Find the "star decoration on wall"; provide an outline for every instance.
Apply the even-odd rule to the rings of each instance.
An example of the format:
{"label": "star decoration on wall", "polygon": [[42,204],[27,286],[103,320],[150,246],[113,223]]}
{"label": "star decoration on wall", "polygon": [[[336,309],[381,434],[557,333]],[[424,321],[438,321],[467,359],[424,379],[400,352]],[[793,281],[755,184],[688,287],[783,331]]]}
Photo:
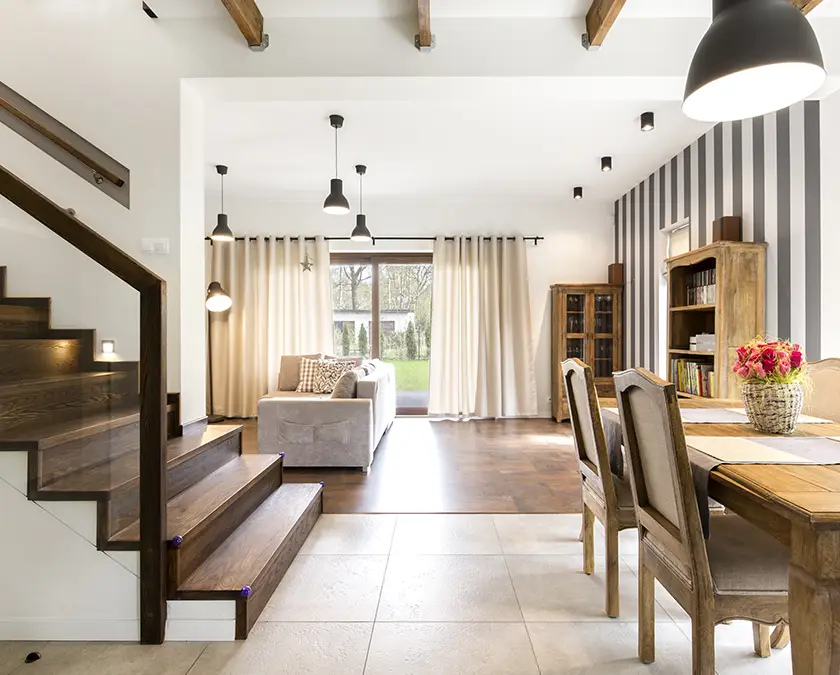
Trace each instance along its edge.
{"label": "star decoration on wall", "polygon": [[300,264],[302,267],[304,272],[307,271],[311,271],[314,265],[314,262],[306,252],[304,259]]}

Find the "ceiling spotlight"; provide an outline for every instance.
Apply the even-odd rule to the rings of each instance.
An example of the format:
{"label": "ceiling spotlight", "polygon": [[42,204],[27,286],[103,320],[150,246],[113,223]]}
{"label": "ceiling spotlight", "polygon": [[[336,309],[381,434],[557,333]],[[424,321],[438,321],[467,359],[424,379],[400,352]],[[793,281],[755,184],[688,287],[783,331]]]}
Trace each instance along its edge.
{"label": "ceiling spotlight", "polygon": [[654,118],[654,113],[649,111],[642,113],[641,118],[641,131],[646,132],[652,131],[655,127]]}
{"label": "ceiling spotlight", "polygon": [[330,124],[335,130],[335,176],[330,182],[330,192],[325,200],[323,208],[325,213],[336,215],[343,215],[349,213],[350,209],[349,202],[343,194],[343,181],[339,178],[338,157],[338,130],[343,127],[344,119],[341,115],[330,115]]}
{"label": "ceiling spotlight", "polygon": [[696,50],[687,77],[682,110],[691,119],[708,122],[729,121],[761,116],[797,103],[815,92],[825,81],[826,75],[820,46],[813,29],[801,10],[788,0],[713,0],[713,21]]}
{"label": "ceiling spotlight", "polygon": [[612,170],[612,156],[606,156],[601,158],[601,172],[608,172]]}
{"label": "ceiling spotlight", "polygon": [[228,171],[228,167],[224,165],[217,165],[216,170],[220,177],[221,187],[221,204],[220,211],[217,215],[217,225],[211,234],[211,240],[219,242],[228,242],[234,240],[234,235],[228,224],[228,217],[224,212],[224,178]]}
{"label": "ceiling spotlight", "polygon": [[363,213],[363,206],[362,179],[366,172],[366,166],[362,165],[356,165],[355,169],[359,177],[359,212],[356,217],[356,225],[349,238],[353,241],[369,241],[372,239],[371,234],[366,224],[366,217]]}
{"label": "ceiling spotlight", "polygon": [[573,195],[575,200],[581,200],[583,197],[583,188],[581,187],[574,187],[573,191]]}

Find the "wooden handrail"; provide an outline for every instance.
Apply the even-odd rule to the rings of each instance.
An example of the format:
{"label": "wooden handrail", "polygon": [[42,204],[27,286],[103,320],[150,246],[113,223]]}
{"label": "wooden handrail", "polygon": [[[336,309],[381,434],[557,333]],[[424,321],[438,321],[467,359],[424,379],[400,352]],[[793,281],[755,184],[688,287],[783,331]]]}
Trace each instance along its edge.
{"label": "wooden handrail", "polygon": [[140,558],[141,642],[160,645],[164,639],[166,616],[166,389],[166,282],[123,251],[0,165],[0,194],[78,250],[135,289],[140,292]]}

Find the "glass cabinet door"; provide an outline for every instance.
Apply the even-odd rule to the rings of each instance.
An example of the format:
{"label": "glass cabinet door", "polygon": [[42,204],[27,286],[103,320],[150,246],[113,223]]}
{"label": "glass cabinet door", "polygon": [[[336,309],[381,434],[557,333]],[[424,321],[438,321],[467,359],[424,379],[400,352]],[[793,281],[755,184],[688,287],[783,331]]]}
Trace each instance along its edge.
{"label": "glass cabinet door", "polygon": [[612,335],[614,328],[614,294],[594,294],[594,319],[595,327],[594,332],[599,335]]}
{"label": "glass cabinet door", "polygon": [[586,342],[585,338],[576,338],[570,337],[566,339],[566,353],[564,358],[576,358],[586,362],[587,358],[586,349]]}
{"label": "glass cabinet door", "polygon": [[586,293],[580,293],[578,294],[568,294],[566,297],[566,332],[569,334],[582,334],[586,333]]}
{"label": "glass cabinet door", "polygon": [[599,378],[611,377],[613,370],[613,337],[607,338],[595,338],[594,343],[594,377]]}

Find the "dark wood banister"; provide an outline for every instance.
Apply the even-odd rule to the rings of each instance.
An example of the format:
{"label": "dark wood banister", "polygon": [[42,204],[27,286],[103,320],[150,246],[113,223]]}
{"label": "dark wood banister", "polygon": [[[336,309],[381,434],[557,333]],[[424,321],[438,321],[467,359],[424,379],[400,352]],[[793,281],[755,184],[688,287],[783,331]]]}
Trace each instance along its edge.
{"label": "dark wood banister", "polygon": [[80,251],[140,293],[140,534],[141,642],[160,645],[164,639],[166,616],[166,381],[166,285],[165,281],[9,171],[0,165],[0,194]]}

